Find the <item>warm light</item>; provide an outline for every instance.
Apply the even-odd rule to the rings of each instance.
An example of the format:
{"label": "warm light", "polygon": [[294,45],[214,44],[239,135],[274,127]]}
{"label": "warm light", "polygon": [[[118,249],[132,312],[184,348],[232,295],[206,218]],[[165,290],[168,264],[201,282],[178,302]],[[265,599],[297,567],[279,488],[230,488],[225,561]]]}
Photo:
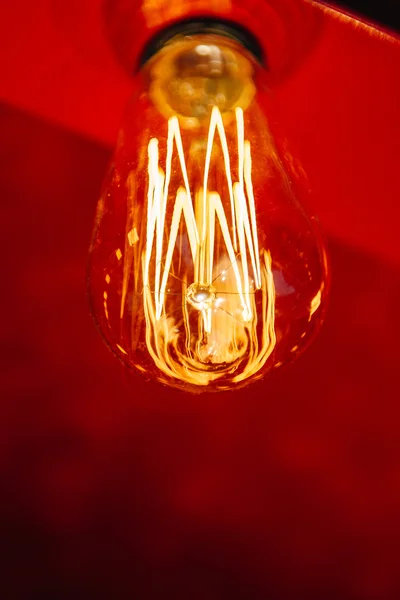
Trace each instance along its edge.
{"label": "warm light", "polygon": [[326,286],[326,257],[313,221],[308,218],[294,196],[293,185],[270,135],[267,118],[260,109],[261,66],[239,43],[215,35],[203,34],[174,38],[145,63],[140,76],[139,91],[127,113],[112,167],[99,204],[90,262],[90,290],[94,316],[109,346],[127,365],[166,384],[192,391],[232,389],[257,378],[301,352],[317,329],[321,319]]}

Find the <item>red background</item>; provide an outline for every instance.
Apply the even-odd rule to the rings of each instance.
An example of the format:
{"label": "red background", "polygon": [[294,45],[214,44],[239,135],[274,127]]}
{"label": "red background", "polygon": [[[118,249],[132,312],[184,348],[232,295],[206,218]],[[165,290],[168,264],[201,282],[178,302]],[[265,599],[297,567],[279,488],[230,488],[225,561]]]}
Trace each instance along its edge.
{"label": "red background", "polygon": [[99,1],[13,0],[0,17],[1,60],[0,173],[1,209],[1,330],[0,477],[2,597],[12,600],[46,598],[126,599],[287,599],[396,600],[400,597],[400,467],[399,405],[400,267],[398,169],[399,162],[400,48],[398,41],[330,11],[322,13],[321,36],[300,69],[272,92],[272,115],[286,131],[290,149],[302,162],[313,190],[313,202],[329,238],[333,277],[331,305],[325,326],[315,344],[296,364],[241,392],[195,398],[128,378],[100,340],[89,315],[85,287],[86,256],[96,202],[123,106],[131,91],[131,82],[118,65],[101,32]]}

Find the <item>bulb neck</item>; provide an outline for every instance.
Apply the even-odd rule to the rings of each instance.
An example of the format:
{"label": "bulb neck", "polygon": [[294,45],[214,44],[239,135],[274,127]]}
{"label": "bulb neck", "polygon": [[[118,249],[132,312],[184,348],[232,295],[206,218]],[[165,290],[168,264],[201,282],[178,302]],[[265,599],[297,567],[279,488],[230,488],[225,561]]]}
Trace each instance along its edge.
{"label": "bulb neck", "polygon": [[147,42],[139,58],[136,70],[140,70],[152,57],[172,40],[178,36],[189,36],[201,34],[209,34],[218,35],[240,43],[265,69],[266,67],[266,60],[263,48],[257,37],[244,27],[228,20],[205,17],[198,17],[180,21],[160,31]]}

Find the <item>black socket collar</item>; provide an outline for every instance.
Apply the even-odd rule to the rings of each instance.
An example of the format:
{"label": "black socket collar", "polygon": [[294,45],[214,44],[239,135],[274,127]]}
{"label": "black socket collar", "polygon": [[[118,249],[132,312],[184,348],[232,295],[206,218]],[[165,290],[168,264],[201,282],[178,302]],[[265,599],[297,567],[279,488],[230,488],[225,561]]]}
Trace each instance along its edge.
{"label": "black socket collar", "polygon": [[175,23],[159,32],[149,40],[143,49],[138,62],[138,69],[142,68],[145,63],[151,58],[172,39],[177,36],[187,36],[199,34],[214,34],[229,38],[238,42],[252,54],[261,65],[266,66],[266,62],[263,49],[257,37],[244,27],[232,21],[207,17],[194,17],[194,18],[183,20]]}

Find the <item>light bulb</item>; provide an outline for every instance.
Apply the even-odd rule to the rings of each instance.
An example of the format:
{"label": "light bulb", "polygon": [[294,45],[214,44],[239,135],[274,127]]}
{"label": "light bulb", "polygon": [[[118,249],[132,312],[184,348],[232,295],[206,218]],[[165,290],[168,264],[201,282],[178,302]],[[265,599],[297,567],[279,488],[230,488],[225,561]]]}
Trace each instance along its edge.
{"label": "light bulb", "polygon": [[170,36],[151,56],[147,56],[138,75],[138,90],[129,106],[98,207],[90,256],[89,282],[92,310],[99,328],[109,347],[126,365],[161,383],[193,392],[227,390],[243,386],[297,356],[307,346],[322,321],[327,284],[327,268],[324,248],[313,218],[307,216],[295,196],[294,185],[270,133],[267,116],[261,106],[266,74],[259,61],[242,43],[223,30],[223,35],[212,33]]}

